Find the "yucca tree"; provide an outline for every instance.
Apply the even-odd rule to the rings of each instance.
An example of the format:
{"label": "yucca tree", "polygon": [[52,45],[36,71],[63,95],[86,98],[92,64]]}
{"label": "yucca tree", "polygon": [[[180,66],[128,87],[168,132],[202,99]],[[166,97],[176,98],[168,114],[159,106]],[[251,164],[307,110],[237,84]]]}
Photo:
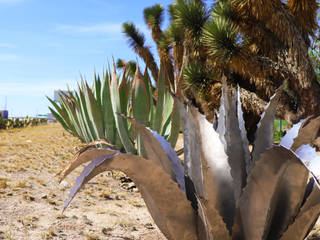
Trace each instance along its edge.
{"label": "yucca tree", "polygon": [[[193,105],[185,106],[182,102],[178,104],[183,124],[185,154],[183,165],[168,143],[155,132],[151,131],[133,119],[127,118],[141,135],[146,150],[146,158],[125,154],[109,149],[88,149],[81,151],[62,173],[62,179],[83,163],[90,162],[77,179],[64,208],[68,206],[75,195],[84,184],[101,172],[115,169],[123,171],[133,179],[139,188],[153,219],[168,240],[210,240],[214,239],[255,240],[265,239],[272,240],[302,240],[308,235],[320,213],[320,192],[316,176],[320,171],[313,166],[319,158],[313,148],[309,145],[314,139],[320,127],[320,118],[310,118],[294,126],[277,146],[273,145],[273,123],[282,88],[278,90],[261,117],[252,153],[250,152],[243,121],[239,91],[228,87],[224,77],[219,118],[214,128]],[[313,176],[308,184],[309,174]]]}
{"label": "yucca tree", "polygon": [[145,46],[145,39],[144,35],[140,32],[139,31],[133,23],[129,22],[123,24],[123,32],[128,36],[128,42],[129,44],[133,49],[144,61],[150,70],[152,74],[153,79],[157,82],[158,78],[159,70],[158,66],[149,48],[150,47]]}
{"label": "yucca tree", "polygon": [[[169,48],[173,59],[174,81],[176,86],[184,87],[185,94],[189,99],[193,99],[206,114],[208,118],[212,119],[219,106],[219,101],[221,93],[221,75],[225,74],[230,84],[240,84],[247,128],[252,141],[255,127],[264,106],[280,85],[285,81],[287,82],[278,107],[277,116],[285,119],[290,123],[296,122],[302,117],[319,111],[319,100],[320,88],[308,54],[310,39],[314,34],[317,26],[316,13],[318,6],[316,0],[290,1],[272,0],[264,7],[264,1],[258,0],[218,0],[208,9],[202,0],[178,0],[169,6],[170,24],[168,30],[160,30],[161,21],[154,21],[160,15],[159,5],[146,9],[147,14],[146,21],[152,31],[152,35],[158,47],[159,35],[163,35],[160,45],[165,49]],[[128,40],[133,41],[132,37],[127,34]]]}

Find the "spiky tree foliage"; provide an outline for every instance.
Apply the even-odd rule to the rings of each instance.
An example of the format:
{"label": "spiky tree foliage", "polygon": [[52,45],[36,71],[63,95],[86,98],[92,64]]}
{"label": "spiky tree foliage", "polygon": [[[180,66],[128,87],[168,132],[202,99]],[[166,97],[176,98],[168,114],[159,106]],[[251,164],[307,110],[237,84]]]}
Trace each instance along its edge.
{"label": "spiky tree foliage", "polygon": [[[315,29],[315,13],[317,9],[317,5],[316,0],[306,1],[288,1],[286,6],[280,1],[269,1],[267,2],[255,0],[248,1],[242,0],[234,0],[232,7],[237,15],[235,22],[239,27],[241,31],[251,38],[253,43],[257,46],[259,51],[265,56],[271,59],[277,63],[285,70],[289,73],[288,79],[290,79],[289,84],[291,89],[299,96],[298,103],[300,112],[312,112],[317,111],[319,103],[318,98],[319,90],[319,86],[316,81],[316,76],[307,53],[309,43],[308,38],[305,33],[312,34]],[[307,19],[306,24],[302,24],[296,19],[301,19],[302,14]]]}
{"label": "spiky tree foliage", "polygon": [[149,48],[145,46],[145,38],[143,34],[144,33],[139,32],[135,25],[130,22],[128,22],[123,24],[123,32],[126,34],[128,41],[129,44],[133,49],[144,61],[150,70],[155,81],[159,80],[158,79],[158,74],[159,70],[154,58]]}
{"label": "spiky tree foliage", "polygon": [[[169,6],[170,23],[168,29],[163,32],[159,26],[163,10],[158,5],[144,10],[146,22],[152,32],[153,38],[157,45],[158,49],[165,49],[167,60],[172,56],[174,67],[174,81],[178,91],[185,86],[184,94],[206,112],[207,116],[213,116],[219,105],[221,78],[222,74],[226,74],[229,84],[237,85],[249,92],[243,96],[245,115],[249,117],[246,122],[249,132],[253,133],[263,106],[249,103],[254,98],[260,104],[270,99],[276,89],[286,80],[287,84],[283,91],[279,107],[282,111],[277,111],[277,115],[291,123],[296,121],[305,115],[320,112],[320,89],[314,69],[308,55],[308,48],[310,44],[310,39],[313,35],[317,26],[316,17],[317,5],[316,0],[290,1],[271,0],[267,2],[259,0],[216,0],[209,10],[201,0],[177,0]],[[193,67],[190,65],[199,65],[202,72],[197,77],[189,71]],[[207,79],[207,85],[196,81],[200,79]],[[205,91],[199,91],[199,83]],[[159,43],[159,35],[163,35]],[[252,119],[256,120],[249,124]]]}
{"label": "spiky tree foliage", "polygon": [[127,62],[122,59],[118,59],[116,63],[117,68],[119,69],[123,69],[124,72],[128,74],[129,74],[129,76],[133,78],[135,74],[136,70],[136,62],[134,61],[129,61]]}
{"label": "spiky tree foliage", "polygon": [[170,52],[170,48],[167,41],[166,40],[166,36],[163,32],[161,28],[161,27],[163,20],[164,11],[163,7],[159,4],[157,4],[149,8],[144,9],[144,18],[145,22],[152,33],[152,37],[157,46],[159,56],[160,60],[160,64],[165,66],[166,71],[166,75],[168,83],[169,84],[171,85],[171,89],[174,89],[174,77],[172,59]]}
{"label": "spiky tree foliage", "polygon": [[162,37],[162,34],[161,25],[163,21],[163,13],[164,9],[163,8],[160,4],[157,4],[152,7],[144,9],[144,13],[143,11],[145,21],[149,28],[150,29],[152,30],[152,37],[154,41],[155,41],[158,45]]}

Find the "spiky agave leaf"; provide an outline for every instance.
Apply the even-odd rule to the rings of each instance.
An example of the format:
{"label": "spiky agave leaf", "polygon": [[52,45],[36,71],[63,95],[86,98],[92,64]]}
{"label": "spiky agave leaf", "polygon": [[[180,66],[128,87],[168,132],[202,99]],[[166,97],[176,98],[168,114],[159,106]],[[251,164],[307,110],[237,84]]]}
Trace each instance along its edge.
{"label": "spiky agave leaf", "polygon": [[242,106],[238,101],[237,91],[232,92],[231,87],[227,86],[226,78],[224,75],[222,78],[222,92],[220,109],[218,121],[218,127],[217,132],[219,133],[221,141],[224,145],[224,148],[228,156],[228,161],[231,168],[231,174],[234,181],[234,189],[235,199],[238,200],[242,191],[242,188],[246,185],[247,171],[247,164],[250,160],[245,157],[250,157],[248,153],[249,149],[247,142],[242,142],[243,137],[242,137],[240,128],[238,120],[241,117],[238,117],[238,105]]}
{"label": "spiky agave leaf", "polygon": [[311,117],[303,121],[299,130],[298,136],[295,139],[294,137],[294,141],[291,147],[292,150],[295,151],[304,144],[312,144],[316,138],[317,138],[320,127],[320,117],[313,118]]}
{"label": "spiky agave leaf", "polygon": [[320,214],[320,201],[319,203],[320,195],[320,191],[318,187],[314,187],[314,188],[311,194],[308,198],[306,202],[302,207],[298,215],[295,219],[295,220],[288,228],[284,233],[280,240],[300,240],[305,238],[308,234],[314,225],[318,218]]}
{"label": "spiky agave leaf", "polygon": [[188,106],[188,112],[180,101],[178,105],[182,119],[184,135],[184,156],[185,174],[191,178],[195,186],[196,194],[200,197],[210,202],[210,206],[216,209],[222,217],[229,231],[230,231],[233,224],[235,205],[233,180],[230,174],[230,168],[227,157],[224,151],[224,147],[221,142],[218,135],[214,130],[209,122],[193,106]]}
{"label": "spiky agave leaf", "polygon": [[170,121],[170,126],[168,127],[168,131],[169,133],[166,139],[170,143],[172,147],[175,147],[179,136],[181,123],[180,122],[180,114],[175,98],[174,101],[172,111],[170,117],[171,118],[167,120]]}
{"label": "spiky agave leaf", "polygon": [[156,109],[155,112],[155,116],[152,123],[151,128],[152,129],[158,132],[161,132],[161,128],[163,124],[163,117],[164,108],[163,104],[164,104],[166,88],[165,84],[166,78],[165,67],[162,65],[160,68],[159,76],[159,80],[157,84],[157,88],[158,92]]}
{"label": "spiky agave leaf", "polygon": [[[314,132],[316,132],[320,125],[319,118],[313,119],[301,120],[300,123],[296,124],[290,129],[282,140],[280,144],[288,149],[294,151],[301,161],[300,164],[291,165],[286,171],[281,186],[280,194],[277,205],[276,211],[270,231],[269,236],[272,239],[278,239],[281,235],[293,221],[295,219],[299,212],[301,205],[304,201],[306,190],[305,190],[310,173],[315,177],[313,174],[316,169],[311,165],[306,164],[306,162],[315,163],[318,159],[318,157],[314,150],[308,145],[303,145],[311,143],[314,140],[315,136]],[[302,239],[300,235],[297,239]]]}
{"label": "spiky agave leaf", "polygon": [[293,165],[301,163],[297,156],[287,149],[281,146],[275,146],[262,154],[250,174],[247,185],[244,189],[239,202],[239,210],[237,214],[240,214],[242,220],[236,224],[240,224],[243,230],[243,237],[246,239],[266,239],[268,235],[281,192],[281,183],[288,168]]}
{"label": "spiky agave leaf", "polygon": [[[206,237],[207,240],[231,240],[231,237],[226,226],[218,212],[212,205],[211,202],[197,197],[197,200],[199,208],[198,213],[200,216],[204,226],[205,227]],[[199,239],[203,239],[203,237],[199,236]]]}
{"label": "spiky agave leaf", "polygon": [[259,158],[261,153],[265,152],[265,151],[273,145],[274,123],[275,117],[275,113],[281,94],[283,88],[283,84],[281,87],[276,90],[276,92],[270,100],[270,101],[266,107],[264,112],[261,116],[260,122],[258,124],[258,128],[256,132],[255,140],[253,149],[252,154],[252,164],[256,164],[255,163]]}
{"label": "spiky agave leaf", "polygon": [[54,109],[50,107],[49,108],[49,109],[53,115],[59,122],[63,127],[66,130],[70,133],[74,135],[74,133],[73,129],[72,129],[70,124],[70,120],[66,111],[63,107],[58,105],[55,101],[48,97],[46,97],[52,105],[53,105]]}
{"label": "spiky agave leaf", "polygon": [[92,91],[89,87],[87,83],[85,83],[84,89],[84,93],[86,105],[88,112],[89,118],[92,123],[96,139],[95,140],[101,139],[104,138],[103,121],[103,119],[101,109],[101,103],[100,106],[97,100],[94,96]]}
{"label": "spiky agave leaf", "polygon": [[142,139],[146,153],[146,157],[144,157],[153,161],[162,168],[164,172],[165,172],[171,176],[173,180],[178,182],[181,190],[185,192],[185,188],[184,175],[183,167],[179,159],[174,150],[166,140],[156,132],[148,129],[134,119],[126,117],[127,116],[121,115],[130,121],[139,133]]}
{"label": "spiky agave leaf", "polygon": [[[71,191],[69,199],[65,204],[67,206],[75,195],[84,184],[100,173],[110,170],[120,170],[127,174],[137,185],[155,222],[167,239],[174,240],[186,239],[191,240],[197,240],[197,231],[195,227],[195,216],[190,204],[176,183],[171,180],[169,175],[163,172],[163,170],[156,164],[138,156],[127,154],[117,154],[113,151],[99,149],[101,150],[89,150],[79,156],[79,162],[83,157],[94,159],[84,170],[81,175],[77,178],[75,186]],[[146,175],[145,172],[152,172],[152,175]]]}
{"label": "spiky agave leaf", "polygon": [[81,165],[91,160],[90,158],[82,157],[79,161],[79,156],[91,149],[93,149],[97,148],[98,144],[100,146],[105,145],[112,148],[115,146],[104,140],[99,140],[92,142],[83,147],[79,149],[73,157],[69,164],[56,175],[59,175],[59,183],[68,175],[75,169]]}
{"label": "spiky agave leaf", "polygon": [[246,163],[246,167],[247,175],[249,175],[250,169],[251,155],[249,149],[249,142],[247,136],[247,132],[245,126],[245,122],[243,117],[242,104],[240,97],[240,88],[238,85],[237,90],[237,96],[238,94],[237,103],[237,111],[238,121],[240,132],[241,137],[242,141],[242,148],[244,152],[244,158]]}
{"label": "spiky agave leaf", "polygon": [[135,153],[136,151],[135,147],[134,146],[130,137],[129,131],[126,120],[119,116],[119,113],[121,113],[121,106],[120,97],[118,89],[119,89],[118,84],[118,79],[115,68],[115,64],[113,67],[113,71],[112,78],[110,82],[110,91],[113,114],[114,114],[116,126],[118,130],[118,133],[120,137],[122,143],[127,153],[128,152]]}

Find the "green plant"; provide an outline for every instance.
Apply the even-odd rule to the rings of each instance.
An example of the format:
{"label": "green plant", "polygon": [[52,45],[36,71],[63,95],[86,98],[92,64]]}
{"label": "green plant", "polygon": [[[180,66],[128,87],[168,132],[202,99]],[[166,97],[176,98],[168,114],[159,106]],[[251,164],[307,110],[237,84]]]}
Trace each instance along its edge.
{"label": "green plant", "polygon": [[[54,108],[48,107],[55,117],[67,131],[78,137],[84,142],[88,143],[103,139],[108,141],[115,149],[126,152],[143,154],[143,145],[140,140],[139,133],[135,132],[130,123],[119,115],[120,114],[133,117],[146,126],[158,132],[168,140],[174,148],[179,132],[179,113],[175,105],[174,100],[165,84],[165,75],[164,70],[160,69],[157,85],[157,96],[154,95],[153,87],[147,71],[142,75],[138,66],[133,79],[126,71],[126,68],[123,68],[122,76],[117,76],[116,70],[114,65],[113,72],[107,70],[101,79],[99,75],[95,76],[93,87],[89,87],[87,82],[82,80],[77,91],[68,91],[68,94],[60,93],[60,104],[48,98]],[[120,62],[117,64],[122,66]]]}
{"label": "green plant", "polygon": [[[168,7],[169,23],[164,25],[165,8],[157,4],[144,9],[144,19],[148,28],[158,54],[159,62],[167,67],[168,82],[171,88],[179,91],[182,86],[186,98],[196,103],[201,112],[205,113],[208,119],[213,120],[214,114],[219,108],[221,88],[221,79],[222,73],[228,78],[228,82],[233,82],[241,87],[243,106],[248,134],[251,142],[262,110],[274,92],[284,81],[288,82],[288,92],[282,94],[277,117],[287,120],[290,124],[308,115],[318,114],[320,107],[320,89],[316,79],[320,77],[319,46],[319,33],[316,16],[319,11],[319,5],[316,0],[278,0],[267,2],[259,0],[217,0],[213,1],[195,0],[175,0]],[[123,30],[130,46],[144,62],[152,73],[158,72],[158,64],[143,33],[132,23],[124,23]],[[157,80],[157,75],[153,74],[154,79]],[[308,57],[308,48],[310,52]]]}
{"label": "green plant", "polygon": [[26,127],[31,126],[36,126],[41,124],[45,124],[47,123],[47,119],[43,119],[31,118],[27,116],[22,120],[18,119],[20,118],[16,118],[4,119],[0,118],[0,129],[9,129]]}
{"label": "green plant", "polygon": [[[155,222],[166,237],[171,240],[235,239],[258,240],[262,239],[301,240],[306,237],[320,214],[320,192],[315,170],[312,165],[317,157],[315,151],[309,144],[315,138],[320,127],[320,118],[310,118],[294,126],[281,141],[280,145],[273,145],[275,111],[283,88],[279,88],[261,117],[252,152],[250,152],[243,120],[239,92],[227,86],[224,79],[223,84],[220,112],[215,129],[196,108],[191,105],[186,106],[176,99],[183,125],[185,155],[183,165],[169,144],[155,132],[148,129],[132,118],[127,118],[141,136],[145,148],[146,158],[105,149],[87,149],[81,152],[62,173],[62,179],[82,163],[90,162],[84,169],[71,190],[69,198],[65,203],[64,210],[82,186],[91,179],[100,173],[112,169],[121,170],[130,176],[137,185]],[[308,185],[309,173],[313,175]]]}

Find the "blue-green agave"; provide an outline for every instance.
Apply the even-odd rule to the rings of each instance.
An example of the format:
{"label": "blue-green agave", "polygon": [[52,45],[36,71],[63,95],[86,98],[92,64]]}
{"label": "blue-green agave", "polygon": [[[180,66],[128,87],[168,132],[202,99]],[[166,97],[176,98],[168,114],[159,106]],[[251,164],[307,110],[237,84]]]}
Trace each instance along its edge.
{"label": "blue-green agave", "polygon": [[174,99],[170,94],[165,82],[165,72],[161,69],[159,72],[159,80],[157,84],[157,97],[154,96],[153,87],[147,71],[142,75],[138,66],[134,78],[131,78],[124,70],[121,76],[117,75],[115,66],[112,72],[108,69],[103,76],[95,75],[93,87],[89,87],[87,82],[82,80],[76,91],[70,91],[66,94],[62,92],[60,95],[60,103],[56,103],[52,99],[48,98],[53,106],[49,108],[53,115],[67,131],[81,139],[84,142],[89,143],[103,139],[113,146],[114,149],[129,153],[138,153],[143,156],[143,145],[141,142],[139,134],[132,128],[131,122],[119,115],[122,114],[133,117],[146,126],[160,133],[174,147],[178,138],[180,127],[179,113]]}

